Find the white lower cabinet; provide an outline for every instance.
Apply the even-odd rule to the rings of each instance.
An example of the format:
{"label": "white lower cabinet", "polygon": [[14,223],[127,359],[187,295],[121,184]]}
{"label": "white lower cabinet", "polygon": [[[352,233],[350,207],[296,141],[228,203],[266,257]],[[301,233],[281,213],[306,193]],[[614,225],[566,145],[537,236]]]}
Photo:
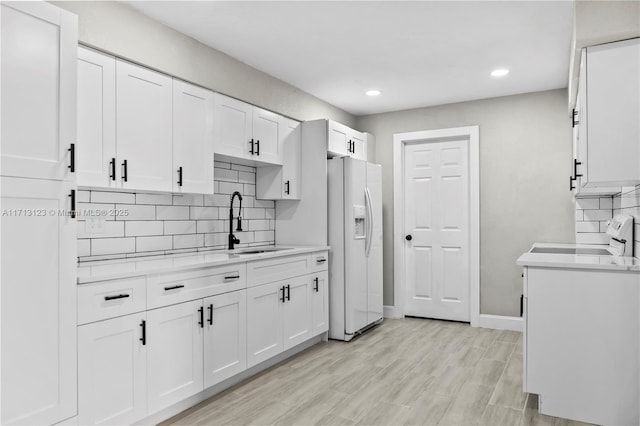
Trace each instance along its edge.
{"label": "white lower cabinet", "polygon": [[142,419],[147,416],[147,348],[144,341],[144,331],[146,314],[143,312],[85,325],[78,327],[78,369],[79,373],[78,390],[79,413],[78,424],[129,424]]}
{"label": "white lower cabinet", "polygon": [[247,289],[247,366],[251,367],[280,353],[283,349],[283,332],[282,321],[283,311],[282,306],[285,299],[283,282],[275,282]]}
{"label": "white lower cabinet", "polygon": [[283,349],[286,350],[299,344],[309,339],[312,335],[311,297],[312,285],[311,280],[309,276],[303,276],[288,280],[285,285],[286,295],[285,301],[283,304]]}
{"label": "white lower cabinet", "polygon": [[312,335],[316,335],[328,331],[329,320],[328,293],[328,273],[326,270],[311,276],[311,296],[312,318]]}
{"label": "white lower cabinet", "polygon": [[205,310],[206,322],[204,337],[204,388],[210,387],[245,370],[247,366],[246,335],[246,291],[242,290],[206,298],[203,302]]}
{"label": "white lower cabinet", "polygon": [[148,377],[148,405],[149,415],[154,413],[199,392],[203,389],[203,334],[204,316],[202,299],[153,310],[147,312]]}

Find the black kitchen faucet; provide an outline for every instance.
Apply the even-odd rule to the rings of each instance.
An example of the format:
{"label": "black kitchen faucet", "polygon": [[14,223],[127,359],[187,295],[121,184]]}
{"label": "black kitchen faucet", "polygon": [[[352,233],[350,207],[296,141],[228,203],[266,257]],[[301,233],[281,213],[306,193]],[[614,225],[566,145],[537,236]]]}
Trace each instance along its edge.
{"label": "black kitchen faucet", "polygon": [[237,219],[237,226],[236,231],[240,232],[242,231],[241,220],[242,196],[237,190],[231,195],[231,199],[229,215],[230,225],[229,225],[228,248],[229,250],[233,250],[236,243],[237,245],[241,241],[233,235],[233,208],[234,200],[236,196],[239,198],[240,205],[239,206],[239,211]]}

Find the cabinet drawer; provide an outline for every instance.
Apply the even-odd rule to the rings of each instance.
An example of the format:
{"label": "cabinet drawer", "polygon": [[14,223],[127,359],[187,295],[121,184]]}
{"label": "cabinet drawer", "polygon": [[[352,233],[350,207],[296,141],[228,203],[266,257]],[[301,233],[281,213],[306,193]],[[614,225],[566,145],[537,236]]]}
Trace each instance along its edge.
{"label": "cabinet drawer", "polygon": [[246,267],[244,263],[239,263],[231,265],[202,269],[198,270],[152,276],[148,278],[147,293],[147,300],[148,308],[151,309],[206,297],[246,288]]}
{"label": "cabinet drawer", "polygon": [[310,270],[310,264],[311,258],[307,255],[297,255],[293,256],[282,257],[251,262],[247,263],[247,286],[250,287],[307,274]]}
{"label": "cabinet drawer", "polygon": [[85,284],[79,285],[77,290],[78,300],[78,325],[130,314],[146,310],[146,304],[145,277],[135,277],[129,279],[106,281],[90,284]]}
{"label": "cabinet drawer", "polygon": [[321,251],[323,252],[312,253],[310,256],[310,273],[314,273],[319,271],[328,270],[328,261],[329,257],[327,251]]}

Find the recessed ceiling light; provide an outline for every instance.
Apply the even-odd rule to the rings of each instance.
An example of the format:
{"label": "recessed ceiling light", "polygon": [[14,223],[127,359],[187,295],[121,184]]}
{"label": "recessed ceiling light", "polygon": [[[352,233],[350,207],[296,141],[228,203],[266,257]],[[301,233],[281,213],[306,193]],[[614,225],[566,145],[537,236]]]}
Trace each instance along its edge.
{"label": "recessed ceiling light", "polygon": [[491,76],[494,77],[501,77],[506,76],[509,72],[509,70],[507,69],[496,69],[491,72]]}
{"label": "recessed ceiling light", "polygon": [[377,96],[381,94],[381,91],[379,90],[368,90],[366,93],[367,96]]}

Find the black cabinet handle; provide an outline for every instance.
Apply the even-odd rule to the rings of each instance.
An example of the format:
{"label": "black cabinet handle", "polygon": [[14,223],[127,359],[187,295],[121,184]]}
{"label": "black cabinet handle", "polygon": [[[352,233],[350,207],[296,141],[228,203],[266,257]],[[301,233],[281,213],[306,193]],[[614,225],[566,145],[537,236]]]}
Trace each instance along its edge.
{"label": "black cabinet handle", "polygon": [[146,321],[144,320],[142,320],[140,324],[140,325],[142,329],[142,335],[140,339],[139,339],[142,343],[143,346],[146,345]]}
{"label": "black cabinet handle", "polygon": [[210,325],[213,325],[213,304],[211,304],[208,306],[209,316],[208,321]]}
{"label": "black cabinet handle", "polygon": [[582,162],[577,161],[577,159],[574,159],[574,176],[575,178],[584,176],[580,174],[578,174],[577,169],[578,165],[582,165]]}
{"label": "black cabinet handle", "polygon": [[123,160],[122,167],[123,165],[123,171],[122,178],[124,182],[127,182],[128,180],[128,164],[127,160]]}
{"label": "black cabinet handle", "polygon": [[290,194],[290,182],[288,179],[285,183],[285,194]]}
{"label": "black cabinet handle", "polygon": [[200,315],[200,319],[198,323],[202,329],[203,327],[204,329],[204,308],[201,306],[198,310],[198,311]]}
{"label": "black cabinet handle", "polygon": [[576,120],[576,117],[578,117],[578,111],[574,110],[576,109],[574,107],[572,114],[572,128],[579,124],[579,120]]}
{"label": "black cabinet handle", "polygon": [[183,168],[181,165],[178,169],[178,180],[177,182],[178,186],[182,187],[183,185]]}
{"label": "black cabinet handle", "polygon": [[254,155],[254,139],[251,139],[249,143],[251,144],[251,148],[249,152],[250,152],[251,155]]}
{"label": "black cabinet handle", "polygon": [[115,181],[116,179],[116,159],[114,158],[112,158],[110,162],[110,174],[109,176],[112,181]]}
{"label": "black cabinet handle", "polygon": [[70,217],[73,218],[71,219],[76,218],[76,190],[74,189],[73,188],[70,192],[69,196],[71,199],[71,204]]}
{"label": "black cabinet handle", "polygon": [[234,275],[232,276],[226,276],[225,275],[224,280],[239,279],[241,277],[238,275]]}
{"label": "black cabinet handle", "polygon": [[317,277],[315,278],[314,279],[314,290],[317,292],[319,292],[319,278]]}
{"label": "black cabinet handle", "polygon": [[281,294],[280,301],[284,303],[285,301],[285,286],[283,286],[280,288]]}
{"label": "black cabinet handle", "polygon": [[520,317],[523,317],[524,307],[524,295],[522,294],[520,298]]}
{"label": "black cabinet handle", "polygon": [[292,300],[290,298],[290,285],[287,285],[286,287],[287,291],[287,295],[286,297],[288,301]]}
{"label": "black cabinet handle", "polygon": [[317,260],[316,258],[316,263],[319,264],[326,262],[326,259],[324,258],[318,258]]}
{"label": "black cabinet handle", "polygon": [[258,140],[256,140],[256,155],[260,156],[260,141]]}
{"label": "black cabinet handle", "polygon": [[115,300],[118,299],[127,298],[131,296],[128,294],[120,294],[118,295],[110,296],[106,296],[104,297],[105,301]]}
{"label": "black cabinet handle", "polygon": [[411,241],[412,240],[412,236],[413,235],[409,234],[405,236],[405,238],[407,241]]}
{"label": "black cabinet handle", "polygon": [[183,288],[186,286],[179,284],[181,285],[176,285],[163,288],[165,289],[163,290],[168,291]]}
{"label": "black cabinet handle", "polygon": [[69,148],[68,151],[70,154],[70,163],[68,167],[68,168],[72,174],[73,173],[75,172],[75,144],[73,143],[71,143]]}
{"label": "black cabinet handle", "polygon": [[570,191],[571,191],[576,188],[573,185],[573,181],[574,181],[577,179],[572,176],[570,176]]}

